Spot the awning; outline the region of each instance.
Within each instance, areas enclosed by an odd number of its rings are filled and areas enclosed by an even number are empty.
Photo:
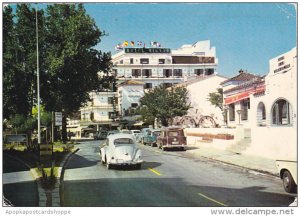
[[[250,92],[244,92],[239,94],[238,94],[224,99],[225,105],[231,104],[242,100],[248,98],[250,94]]]

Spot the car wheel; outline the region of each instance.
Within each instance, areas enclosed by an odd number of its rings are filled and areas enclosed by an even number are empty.
[[[151,146],[154,147],[158,145],[156,143],[152,143]]]
[[[107,169],[111,169],[111,164],[106,163],[108,164],[106,164]]]
[[[283,181],[283,186],[286,192],[291,193],[295,192],[296,186],[296,185],[292,177],[292,176],[289,171],[286,170],[286,172],[285,170],[282,177]]]
[[[145,143],[143,138],[142,137],[141,141],[143,145],[146,145],[146,143]]]

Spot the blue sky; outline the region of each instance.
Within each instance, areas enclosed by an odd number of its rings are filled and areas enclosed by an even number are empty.
[[[90,3],[85,5],[86,10],[95,20],[99,28],[109,34],[109,36],[103,37],[101,43],[96,47],[104,51],[110,51],[115,54],[114,46],[125,40],[132,41],[145,41],[148,45],[150,41],[157,41],[164,47],[175,49],[180,47],[184,44],[192,44],[201,40],[210,40],[212,46],[216,47],[217,56],[219,60],[218,71],[219,74],[229,77],[236,75],[239,69],[243,69],[255,74],[265,75],[268,71],[270,59],[290,50],[292,48],[296,46],[296,13],[293,5],[285,3]]]
[[[149,45],[150,41],[157,41],[164,47],[175,49],[180,47],[184,44],[192,44],[198,41],[205,40],[211,40],[211,46],[216,47],[216,52],[219,62],[217,72],[221,75],[228,77],[236,76],[238,70],[243,69],[255,74],[264,75],[268,73],[270,59],[286,52],[296,46],[296,12],[293,4],[283,3],[179,3],[105,3],[83,3],[86,9],[88,14],[93,17],[101,31],[105,31],[109,36],[102,37],[101,41],[96,48],[108,52],[116,53],[115,48],[116,45],[125,41],[142,41]],[[46,4],[39,4],[39,8],[45,8]]]

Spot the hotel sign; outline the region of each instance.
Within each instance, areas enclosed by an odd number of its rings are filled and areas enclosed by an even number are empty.
[[[125,48],[125,53],[171,53],[171,50],[168,48]]]

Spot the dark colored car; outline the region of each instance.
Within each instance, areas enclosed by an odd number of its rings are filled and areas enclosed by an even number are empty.
[[[157,138],[160,135],[161,131],[156,129],[150,129],[152,130],[148,130],[146,135],[143,138],[143,144],[146,145],[151,145],[152,147],[156,146]]]
[[[106,139],[106,138],[108,134],[108,132],[106,131],[97,131],[94,135],[94,139],[97,140],[101,140]]]
[[[187,146],[186,137],[184,136],[184,132],[182,128],[174,127],[167,127],[169,128],[165,128],[161,129],[161,132],[159,137],[157,137],[157,146],[163,150],[176,148],[181,150],[185,150]]]

